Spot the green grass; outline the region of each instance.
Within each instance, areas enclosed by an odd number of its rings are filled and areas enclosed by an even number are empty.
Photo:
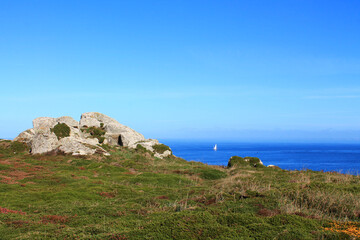
[[[14,153],[18,152],[17,153],[23,152],[28,150],[28,146],[25,143],[14,141],[12,143],[11,141],[10,147],[11,151],[16,152]]]
[[[208,165],[197,162],[189,162],[173,156],[163,159],[155,158],[143,149],[132,149],[103,145],[111,155],[107,157],[99,156],[86,157],[29,155],[27,146],[8,141],[0,141],[0,239],[356,239],[353,235],[345,234],[348,228],[360,232],[359,214],[360,184],[359,176],[311,171],[287,171],[279,169],[253,167],[251,160],[245,164],[237,164],[236,159],[242,163],[240,158],[232,158],[229,168]],[[334,222],[338,224],[339,231],[335,231]]]

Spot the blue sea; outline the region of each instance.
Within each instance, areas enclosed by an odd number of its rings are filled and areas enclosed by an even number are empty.
[[[213,149],[215,142],[162,140],[163,143],[170,146],[176,156],[189,160],[197,161],[213,165],[227,165],[229,158],[235,155],[244,157],[246,156],[257,157],[261,159],[265,165],[276,165],[283,169],[294,170],[301,170],[305,169],[331,171],[337,171],[343,173],[360,174],[360,144],[315,144],[281,143],[244,143],[216,142],[218,148],[216,152]]]

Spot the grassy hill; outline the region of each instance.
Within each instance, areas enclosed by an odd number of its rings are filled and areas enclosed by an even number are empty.
[[[0,141],[0,239],[191,239],[360,239],[360,177],[333,172],[299,171],[287,171],[275,168],[264,167],[251,158],[248,165],[240,160],[230,163],[228,168],[187,161],[173,156],[163,159],[154,158],[151,153],[142,148],[134,149],[104,146],[112,155],[107,157],[100,156],[80,157],[61,155],[30,155],[26,146],[20,143],[8,141]]]

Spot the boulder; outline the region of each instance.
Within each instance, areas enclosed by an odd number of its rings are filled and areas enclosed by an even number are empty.
[[[255,157],[247,157],[243,158],[238,156],[233,156],[229,159],[228,164],[228,166],[229,168],[239,166],[243,166],[260,167],[264,167],[263,163],[259,158]]]
[[[112,118],[100,113],[96,112],[89,112],[81,115],[80,128],[95,127],[100,127],[104,129],[106,133],[104,137],[105,137],[106,143],[110,145],[114,145],[129,146],[137,142],[145,140],[143,135],[128,127],[119,123],[119,122]]]
[[[99,141],[111,145],[118,145],[128,147],[136,148],[137,144],[143,145],[147,150],[154,152],[156,157],[162,158],[172,154],[170,149],[160,153],[155,151],[153,145],[159,145],[159,141],[152,139],[145,140],[143,135],[128,127],[120,123],[114,119],[103,114],[95,112],[89,112],[81,115],[80,123],[67,115],[58,118],[44,117],[40,117],[33,120],[33,128],[20,133],[14,140],[27,143],[31,148],[31,154],[40,154],[52,152],[61,152],[74,155],[89,155],[97,153],[109,155],[104,149],[99,146]]]
[[[24,142],[29,145],[31,144],[31,141],[35,134],[35,133],[34,129],[29,129],[19,134],[14,140],[15,141]]]
[[[169,150],[167,150],[162,153],[155,152],[154,156],[158,158],[161,158],[162,159],[171,155],[172,155],[172,152]]]
[[[85,138],[79,128],[79,122],[68,116],[65,116],[57,118],[45,117],[40,117],[33,120],[33,128],[20,133],[14,140],[17,141],[24,142],[31,146],[31,154],[40,154],[52,152],[61,152],[74,155],[90,155],[96,153],[109,154],[104,149],[96,145],[100,142],[95,138]],[[62,127],[68,129],[67,133],[68,136],[59,135],[54,129],[57,124],[61,124]]]
[[[49,131],[49,133],[47,133],[37,132],[33,137],[31,141],[31,153],[34,154],[41,154],[53,151],[59,146],[57,136]]]
[[[266,167],[276,169],[282,169],[280,167],[273,165],[269,165]]]
[[[56,121],[58,123],[64,123],[70,127],[77,128],[79,128],[79,122],[75,120],[71,117],[67,116],[63,116],[63,117],[56,118],[55,122]]]
[[[37,133],[50,133],[50,129],[54,127],[56,123],[56,119],[55,118],[45,117],[39,117],[33,120],[33,128],[36,134]]]
[[[159,142],[158,140],[154,139],[148,139],[135,143],[132,144],[128,147],[132,148],[136,148],[139,144],[147,150],[153,152],[155,157],[160,158],[162,159],[171,155],[172,155],[172,153],[171,149],[167,146],[160,143]],[[161,152],[157,152],[155,145],[163,145],[163,147],[167,148],[167,149]]]
[[[59,141],[59,145],[58,149],[63,152],[67,154],[78,155],[91,155],[95,153],[96,151],[96,147],[91,147],[87,146],[81,142],[71,137],[65,137],[67,138],[63,138]]]
[[[159,144],[159,141],[155,139],[148,139],[134,143],[129,146],[131,148],[136,148],[138,144],[139,145],[140,145],[146,149],[150,151],[154,152],[153,146]]]

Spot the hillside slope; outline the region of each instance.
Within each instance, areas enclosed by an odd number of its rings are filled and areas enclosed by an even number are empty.
[[[360,237],[360,177],[336,173],[328,173],[309,171],[290,171],[248,164],[229,164],[228,168],[207,165],[196,162],[191,162],[172,156],[163,159],[155,158],[152,153],[141,147],[130,149],[125,147],[102,145],[111,156],[30,155],[26,145],[18,142],[0,141],[0,239],[7,239],[355,239]]]

